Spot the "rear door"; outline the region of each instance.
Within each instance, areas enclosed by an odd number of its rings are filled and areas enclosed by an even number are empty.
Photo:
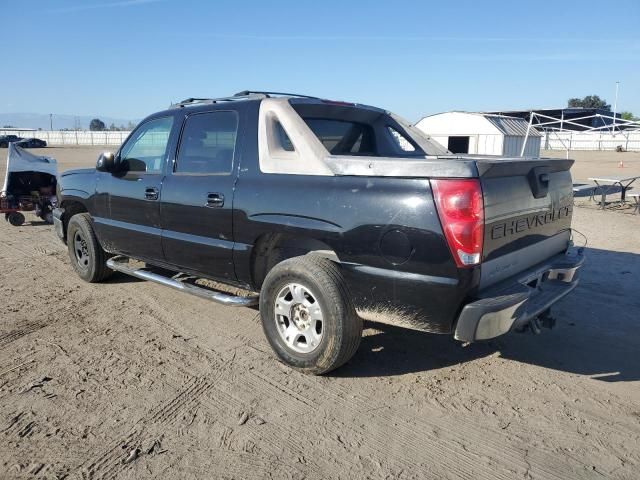
[[[501,158],[497,159],[476,159],[484,197],[485,225],[483,256],[481,271],[481,288],[491,285],[531,267],[565,250],[571,235],[572,199],[572,183],[570,170],[573,160],[557,159],[544,159],[528,160],[520,158]]]
[[[160,207],[160,195],[167,156],[176,131],[173,115],[149,120],[138,126],[121,148],[118,154],[119,163],[121,167],[117,173],[101,175],[97,187],[97,199],[107,195],[108,216],[93,219],[107,250],[122,253],[135,258],[161,261],[163,257],[161,242]]]
[[[167,175],[162,189],[161,218],[163,227],[162,244],[166,262],[184,270],[222,279],[235,279],[232,254],[234,245],[232,220],[234,184],[235,180],[234,169],[238,159],[237,150],[240,120],[239,111],[235,109],[226,109],[192,113],[185,118],[173,167]]]

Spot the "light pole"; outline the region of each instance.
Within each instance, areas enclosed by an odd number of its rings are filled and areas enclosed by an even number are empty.
[[[616,81],[615,98],[614,102],[613,121],[613,133],[615,134],[616,119],[617,105],[618,97],[619,85],[620,81]]]
[[[53,130],[52,125],[52,118],[53,114],[50,113],[49,115],[50,117],[50,131],[52,131]]]

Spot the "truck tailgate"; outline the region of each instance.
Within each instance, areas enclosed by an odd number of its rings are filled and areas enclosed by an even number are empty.
[[[554,159],[498,158],[475,158],[484,196],[485,225],[480,287],[482,289],[529,268],[565,250],[571,235],[572,197],[572,182],[570,170],[574,160]]]

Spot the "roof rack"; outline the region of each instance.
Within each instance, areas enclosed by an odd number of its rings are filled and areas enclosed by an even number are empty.
[[[319,99],[319,97],[312,96],[300,94],[288,93],[281,92],[259,91],[255,91],[245,90],[235,94],[234,97],[238,97],[256,95],[263,95],[267,98],[274,96],[285,96],[305,98],[314,99]]]
[[[235,101],[244,100],[251,98],[266,98],[265,95],[252,95],[241,95],[243,96],[236,95],[227,97],[211,98],[188,98],[177,103],[171,105],[171,108],[180,108],[191,105],[200,104],[213,104],[221,102]]]
[[[213,104],[221,102],[245,100],[250,99],[260,99],[269,98],[273,96],[286,96],[306,98],[314,99],[318,99],[318,97],[297,94],[277,92],[253,91],[246,90],[237,93],[232,96],[215,98],[188,98],[170,106],[172,108],[180,108],[191,105],[200,104]]]

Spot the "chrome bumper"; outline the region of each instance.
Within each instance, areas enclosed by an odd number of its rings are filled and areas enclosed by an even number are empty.
[[[553,257],[543,264],[532,268],[516,276],[502,282],[497,286],[480,293],[479,299],[464,306],[459,316],[455,331],[455,338],[460,341],[469,342],[494,338],[526,324],[533,318],[539,316],[576,287],[579,280],[578,270],[584,262],[584,256],[581,251],[572,251],[569,253]]]

